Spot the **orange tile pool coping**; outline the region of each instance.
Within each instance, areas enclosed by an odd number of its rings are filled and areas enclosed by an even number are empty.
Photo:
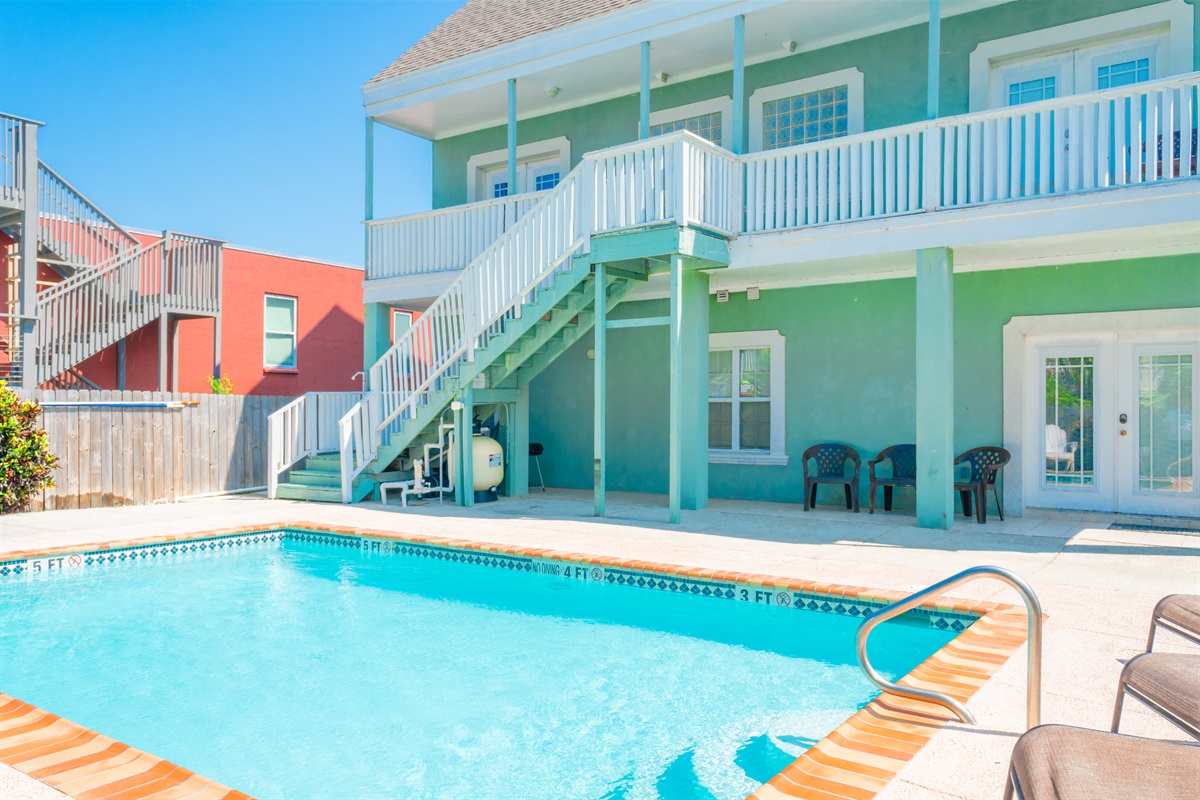
[[[242,800],[250,797],[0,692],[0,761],[80,800]],[[953,716],[945,708],[926,702],[882,693],[746,799],[751,800],[802,798],[809,800],[871,800]],[[597,556],[555,550],[499,545],[453,538],[295,522],[284,522],[180,535],[132,539],[0,553],[2,563],[262,532],[289,531],[322,533],[570,563],[610,569],[623,569],[678,578],[724,582],[771,593],[798,592],[825,596],[833,601],[885,604],[904,598],[905,593],[739,572]],[[921,604],[925,610],[979,616],[972,624],[899,681],[905,685],[936,690],[965,703],[1026,641],[1025,611],[1003,603],[942,599]]]

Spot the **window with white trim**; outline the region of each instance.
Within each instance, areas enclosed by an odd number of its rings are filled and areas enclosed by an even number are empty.
[[[1056,76],[1045,76],[1038,78],[1010,83],[1008,91],[1009,95],[1008,103],[1010,106],[1026,103],[1052,99],[1056,96]]]
[[[863,100],[864,74],[855,67],[790,82],[762,87],[752,94],[749,100],[750,146],[752,151],[778,149],[860,133],[864,130]]]
[[[552,189],[560,183],[560,173],[557,171],[536,175],[534,179],[534,191],[540,191]]]
[[[297,365],[297,301],[294,297],[266,294],[264,300],[264,324],[263,363],[265,369],[295,369]]]
[[[515,186],[511,185],[507,149],[491,151],[474,155],[467,161],[467,202],[495,199],[554,188],[571,167],[570,142],[565,136],[552,139],[524,144],[517,146],[516,181]]]
[[[1115,88],[1135,83],[1147,81],[1150,79],[1150,58],[1141,58],[1117,63],[1104,65],[1097,68],[1097,74],[1096,89],[1102,89]]]
[[[786,464],[784,429],[784,339],[776,330],[710,335],[709,366],[709,416],[708,420],[709,460],[715,463]]]
[[[722,112],[718,110],[711,113],[679,119],[650,126],[650,135],[654,136],[684,130],[690,131],[704,138],[718,146],[722,145]]]
[[[766,150],[834,138],[847,135],[849,122],[848,111],[849,85],[841,85],[765,102],[762,107],[763,123],[763,138],[762,149]]]

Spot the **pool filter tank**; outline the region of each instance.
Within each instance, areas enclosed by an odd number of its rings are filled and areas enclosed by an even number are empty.
[[[496,501],[497,497],[496,488],[502,483],[504,476],[503,453],[498,441],[487,436],[476,434],[472,437],[474,490],[476,503]]]

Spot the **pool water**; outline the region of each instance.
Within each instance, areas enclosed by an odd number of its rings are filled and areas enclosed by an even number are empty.
[[[876,694],[853,660],[856,618],[464,564],[287,540],[210,557],[151,561],[36,580],[0,581],[0,690],[260,798],[571,798],[605,800],[741,798],[766,781]],[[890,677],[901,676],[953,637],[921,623],[889,622],[872,636],[872,659]]]

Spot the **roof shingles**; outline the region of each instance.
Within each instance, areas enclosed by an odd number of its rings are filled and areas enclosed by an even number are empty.
[[[414,72],[592,18],[641,3],[648,0],[467,0],[469,1],[368,82],[368,86],[380,83],[397,76]]]

